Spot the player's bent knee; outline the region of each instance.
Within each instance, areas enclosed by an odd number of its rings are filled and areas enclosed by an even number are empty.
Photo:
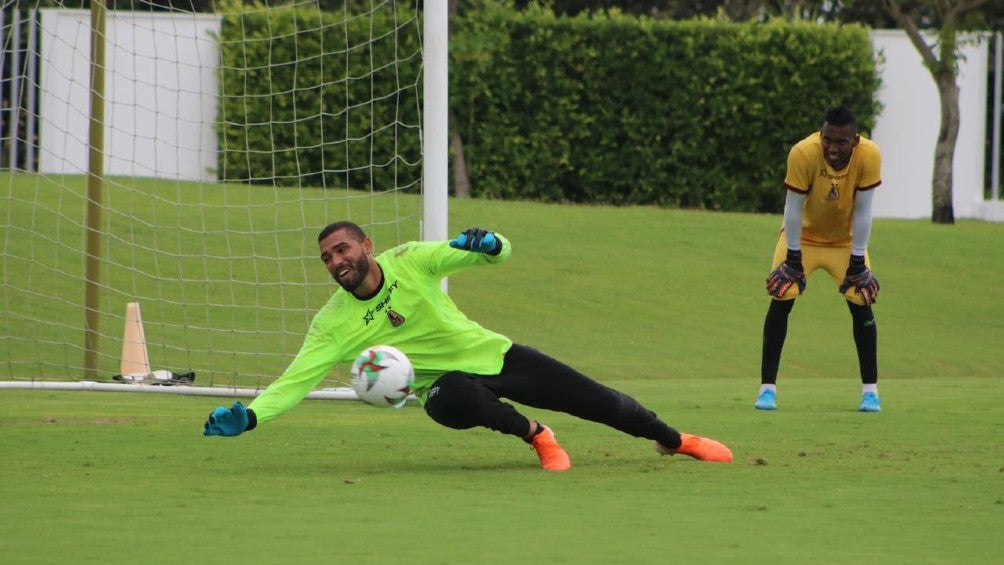
[[[855,305],[860,306],[867,306],[866,302],[861,294],[857,292],[855,287],[851,287],[851,288],[844,292],[844,296],[847,301]]]
[[[468,429],[481,424],[471,410],[471,398],[476,398],[478,394],[477,390],[484,388],[476,383],[472,375],[461,372],[449,372],[437,379],[430,389],[425,406],[426,413],[435,421],[444,426],[455,429]]]
[[[773,299],[770,304],[769,311],[776,314],[787,316],[792,310],[795,303],[794,299],[789,300],[781,299]]]
[[[859,324],[874,324],[874,315],[870,305],[863,304],[859,304],[848,299],[847,304],[850,312],[855,322]]]

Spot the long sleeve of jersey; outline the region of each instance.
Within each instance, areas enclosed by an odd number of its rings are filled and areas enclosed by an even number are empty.
[[[444,277],[475,267],[502,263],[511,256],[512,248],[508,240],[496,233],[503,245],[499,254],[495,256],[450,248],[447,242],[409,242],[386,251],[376,258],[384,274],[383,285],[374,297],[362,300],[339,288],[313,318],[301,349],[282,375],[248,406],[255,412],[259,425],[275,418],[293,408],[340,363],[351,363],[361,351],[375,345],[391,345],[403,351],[411,360],[416,372],[415,392],[423,399],[428,387],[443,373],[455,370],[488,375],[497,374],[501,367],[503,355],[513,343],[507,337],[484,328],[464,315],[442,289],[441,282]]]

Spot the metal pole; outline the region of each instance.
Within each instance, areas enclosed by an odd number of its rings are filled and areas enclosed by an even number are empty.
[[[10,142],[8,147],[9,153],[9,166],[12,171],[19,169],[17,157],[18,151],[18,137],[20,117],[20,82],[19,77],[21,36],[20,31],[20,11],[15,7],[12,11],[11,24],[11,57],[10,66],[11,70],[9,90]]]
[[[93,0],[91,4],[91,35],[89,153],[87,188],[87,212],[85,313],[85,334],[84,369],[87,379],[96,379],[98,372],[100,295],[100,271],[102,252],[101,248],[103,171],[105,56],[105,33],[107,12],[105,0]]]
[[[1,90],[5,79],[3,71],[6,67],[4,66],[7,50],[5,38],[5,11],[0,8],[0,88]],[[4,122],[3,118],[6,111],[0,104],[0,148],[2,148],[5,137],[4,128]],[[0,168],[2,168],[3,161],[2,154],[2,150],[0,150]]]
[[[423,56],[424,62],[423,88],[424,92],[423,162],[424,240],[445,240],[447,235],[448,155],[448,9],[447,0],[428,0],[424,6]]]
[[[423,227],[422,239],[426,241],[447,240],[448,221],[448,4],[447,0],[429,0],[424,3],[423,18],[423,91],[424,95],[423,112]],[[441,282],[441,287],[445,292],[448,288],[448,282],[445,277]]]
[[[1004,74],[1004,55],[1002,55],[1002,40],[1004,36],[1001,32],[996,32],[995,37],[994,80],[994,94],[992,107],[993,127],[991,154],[991,200],[997,201],[1000,195],[1001,135],[1002,91],[1002,74]]]

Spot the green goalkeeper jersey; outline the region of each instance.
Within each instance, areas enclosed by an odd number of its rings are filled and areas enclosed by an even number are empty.
[[[497,374],[501,369],[504,355],[513,343],[509,338],[484,328],[464,315],[442,289],[441,280],[445,277],[472,267],[501,263],[511,255],[511,243],[496,233],[502,244],[501,252],[495,256],[451,248],[447,242],[409,242],[382,253],[376,259],[383,272],[383,285],[373,297],[363,300],[340,287],[313,318],[301,349],[283,374],[249,405],[260,423],[273,419],[294,407],[340,363],[351,363],[365,348],[376,345],[391,345],[405,353],[413,364],[416,375],[414,391],[423,402],[429,387],[443,373],[457,370],[477,374]]]

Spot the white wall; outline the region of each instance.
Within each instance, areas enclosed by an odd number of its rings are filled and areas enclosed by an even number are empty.
[[[873,47],[885,57],[880,63],[883,85],[879,95],[883,108],[872,133],[883,154],[883,183],[874,196],[873,209],[876,217],[903,218],[930,218],[932,213],[932,180],[935,143],[939,133],[941,112],[937,88],[929,71],[923,67],[921,56],[902,30],[877,30],[872,33]],[[988,52],[987,37],[980,43],[969,42],[961,48],[964,59],[960,63],[960,130],[954,158],[953,177],[953,207],[956,218],[983,218],[988,215],[983,201],[984,185]]]
[[[106,24],[105,174],[145,177],[214,181],[217,162],[217,138],[213,129],[217,108],[219,50],[210,33],[219,33],[219,18],[212,15],[109,12]],[[88,10],[41,10],[40,58],[40,138],[39,169],[41,173],[80,174],[87,171],[89,90],[90,14]]]

